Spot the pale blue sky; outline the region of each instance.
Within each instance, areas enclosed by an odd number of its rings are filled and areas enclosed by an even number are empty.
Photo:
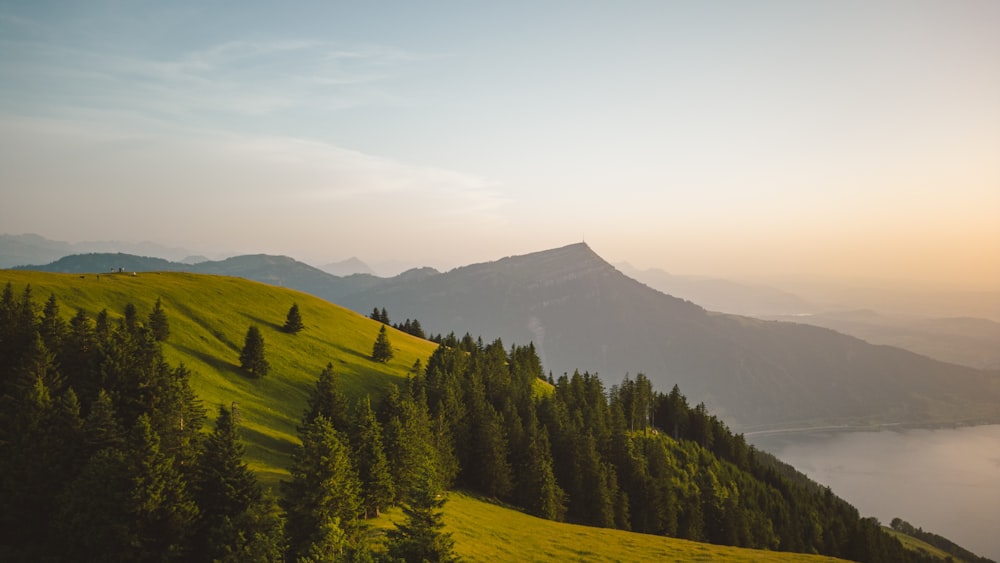
[[[607,259],[682,273],[729,275],[799,273],[1000,285],[1000,1],[904,1],[754,2],[0,2],[0,233],[34,232],[59,240],[148,240],[205,251],[272,252],[319,262],[353,256],[374,262],[395,259],[442,268],[567,244],[584,238]]]

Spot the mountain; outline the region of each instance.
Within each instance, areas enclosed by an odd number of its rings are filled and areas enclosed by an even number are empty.
[[[937,361],[897,348],[873,345],[825,328],[710,312],[695,304],[662,293],[624,275],[582,243],[561,248],[479,264],[415,278],[381,280],[353,293],[340,285],[333,300],[362,313],[384,306],[392,319],[417,318],[428,333],[466,333],[513,342],[533,341],[546,368],[557,374],[576,370],[598,372],[612,382],[627,374],[645,373],[660,389],[677,384],[693,401],[702,401],[737,429],[749,429],[833,424],[912,423],[1000,420],[1000,375]]]
[[[332,275],[340,277],[356,274],[367,274],[374,275],[373,270],[365,263],[356,257],[352,257],[342,261],[334,262],[319,266],[320,269]]]
[[[879,346],[824,328],[794,323],[762,320],[711,312],[688,301],[666,295],[624,275],[582,243],[561,248],[438,272],[429,268],[413,269],[389,279],[360,273],[340,278],[284,256],[254,255],[188,265],[138,258],[134,266],[125,255],[89,255],[35,268],[49,271],[100,272],[127,263],[126,271],[177,270],[236,276],[306,292],[366,314],[376,307],[386,307],[392,320],[418,319],[427,333],[464,333],[518,343],[533,341],[546,368],[556,374],[575,370],[597,372],[612,382],[627,374],[645,373],[661,389],[677,385],[696,402],[703,402],[735,428],[743,430],[837,424],[974,422],[1000,420],[1000,375],[945,363],[889,346]]]

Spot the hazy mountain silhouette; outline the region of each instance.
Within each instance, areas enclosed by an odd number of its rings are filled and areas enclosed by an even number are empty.
[[[356,257],[352,257],[345,260],[330,263],[319,266],[320,269],[332,275],[341,277],[356,274],[367,274],[374,275],[374,271],[363,261]]]
[[[338,295],[335,300],[362,313],[386,306],[392,320],[418,318],[427,332],[467,332],[489,339],[500,337],[507,343],[534,341],[546,368],[557,374],[578,369],[598,372],[613,382],[625,374],[643,372],[662,389],[678,384],[686,395],[705,404],[740,429],[762,426],[870,421],[889,422],[927,422],[1000,415],[1000,375],[944,363],[897,348],[878,346],[824,328],[709,312],[695,304],[661,293],[626,276],[581,243],[567,247],[458,268],[448,272],[416,278],[381,280],[360,291]]]
[[[136,243],[117,241],[93,241],[73,243],[48,239],[36,234],[24,234],[18,235],[0,234],[0,269],[32,264],[48,264],[61,258],[76,254],[93,253],[107,254],[120,253],[144,256],[154,256],[169,260],[179,260],[193,253],[188,250],[170,247],[147,241]]]

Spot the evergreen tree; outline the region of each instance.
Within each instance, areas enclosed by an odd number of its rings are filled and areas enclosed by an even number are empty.
[[[552,455],[546,430],[537,430],[535,435],[530,437],[528,449],[528,461],[525,474],[522,478],[521,487],[520,502],[531,514],[551,520],[562,521],[566,511],[566,494],[559,486],[554,476]]]
[[[264,340],[259,329],[255,326],[251,325],[248,329],[245,339],[245,343],[239,357],[241,368],[256,377],[263,377],[268,373],[270,365],[265,358],[264,347]]]
[[[254,474],[243,460],[244,446],[239,437],[233,410],[220,405],[215,429],[207,438],[194,470],[194,498],[199,510],[197,554],[206,561],[221,559],[226,553],[235,553],[240,551],[241,538],[252,536],[254,532],[242,528],[248,524],[247,513],[262,501],[262,491]]]
[[[166,341],[170,333],[169,322],[167,316],[162,307],[161,300],[159,296],[149,316],[149,326],[156,341],[161,342]]]
[[[358,497],[360,485],[350,457],[350,452],[342,437],[325,417],[320,416],[299,430],[302,445],[295,450],[291,472],[291,481],[283,482],[285,492],[283,503],[287,516],[286,527],[291,559],[308,558],[317,561],[335,560],[344,557],[345,552],[360,539],[360,505]]]
[[[302,330],[304,326],[297,304],[293,303],[287,314],[285,324],[282,326],[284,331],[291,334],[296,334]]]
[[[186,561],[190,556],[186,549],[198,509],[190,498],[185,482],[170,458],[160,451],[159,440],[147,416],[139,417],[121,449],[112,447],[101,450],[91,458],[63,497],[58,521],[62,539],[71,560],[94,561]]]
[[[371,400],[367,397],[358,403],[354,430],[356,434],[354,449],[356,462],[361,485],[361,502],[365,517],[378,517],[383,509],[391,504],[395,496],[395,490],[388,462],[383,445],[382,429],[371,407]]]
[[[332,363],[328,363],[326,367],[320,374],[315,387],[311,395],[307,400],[307,407],[302,421],[307,424],[313,421],[320,416],[325,417],[334,427],[339,432],[347,434],[350,425],[349,420],[348,401],[333,370]]]
[[[381,328],[379,333],[373,346],[372,356],[372,360],[379,362],[385,363],[392,359],[394,355],[393,349],[387,335],[386,328],[384,324]]]
[[[39,326],[39,332],[47,348],[55,352],[61,351],[63,340],[66,334],[66,324],[59,314],[59,307],[55,294],[51,294],[43,309],[42,317]]]
[[[412,488],[403,504],[404,521],[395,524],[395,528],[387,532],[388,541],[387,546],[389,555],[393,560],[417,563],[424,562],[432,563],[458,561],[457,557],[454,553],[454,541],[449,533],[443,532],[444,524],[441,510],[446,502],[443,492],[439,487],[432,467],[425,466],[417,469],[417,484]]]

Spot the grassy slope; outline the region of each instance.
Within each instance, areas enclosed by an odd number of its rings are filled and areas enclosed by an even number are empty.
[[[893,529],[883,525],[883,530],[900,541],[909,550],[920,552],[945,561],[950,560],[960,562],[963,561],[955,558],[946,552],[924,541]]]
[[[763,551],[706,544],[657,536],[554,522],[538,518],[490,503],[460,492],[451,492],[445,507],[445,523],[456,541],[456,552],[466,561],[590,561],[599,562],[622,561],[686,561],[775,562],[829,562],[842,560],[823,556]],[[399,509],[394,509],[377,521],[376,526],[386,528],[403,518]]]
[[[159,296],[170,321],[171,335],[163,349],[172,365],[182,362],[195,373],[192,384],[212,416],[216,405],[238,402],[242,417],[249,460],[264,482],[272,484],[287,474],[288,456],[297,439],[295,429],[305,405],[305,398],[325,364],[332,361],[350,396],[380,393],[390,381],[401,381],[416,359],[426,362],[436,345],[393,330],[389,334],[397,355],[389,364],[375,364],[367,358],[380,326],[374,321],[330,303],[302,293],[236,278],[182,273],[146,273],[135,277],[125,274],[79,275],[0,270],[0,287],[10,281],[17,296],[28,282],[39,305],[53,292],[59,301],[62,315],[69,319],[79,307],[93,317],[105,307],[113,318],[119,318],[127,303],[133,303],[144,319]],[[565,524],[539,519],[455,492],[446,506],[446,521],[457,542],[457,551],[468,560],[605,561],[835,561],[830,558],[722,547],[648,535]],[[248,379],[238,368],[239,351],[249,324],[255,324],[262,330],[271,373],[263,379]],[[288,335],[279,330],[292,303],[298,303],[306,328],[297,335]],[[387,528],[400,513],[397,509],[375,525]],[[546,386],[540,385],[535,392],[545,392]]]
[[[381,325],[355,313],[306,294],[236,278],[180,273],[147,273],[137,276],[100,274],[86,276],[0,270],[0,287],[10,281],[17,296],[29,282],[36,302],[41,303],[53,292],[59,301],[62,315],[70,319],[80,307],[92,317],[105,307],[114,319],[120,316],[127,302],[135,305],[141,318],[145,318],[159,296],[170,323],[171,335],[163,347],[166,358],[173,366],[182,363],[195,373],[192,384],[212,417],[220,404],[238,403],[247,442],[248,460],[265,482],[273,483],[287,473],[288,457],[296,440],[296,426],[305,407],[305,398],[328,361],[333,363],[335,372],[341,376],[349,396],[381,393],[390,381],[401,381],[417,359],[426,362],[436,345],[390,329],[390,338],[397,355],[387,364],[374,363],[367,358]],[[269,375],[261,379],[248,378],[239,368],[239,354],[249,325],[258,325],[265,340],[265,356],[272,366]],[[279,330],[293,301],[298,304],[306,328],[295,336]]]

